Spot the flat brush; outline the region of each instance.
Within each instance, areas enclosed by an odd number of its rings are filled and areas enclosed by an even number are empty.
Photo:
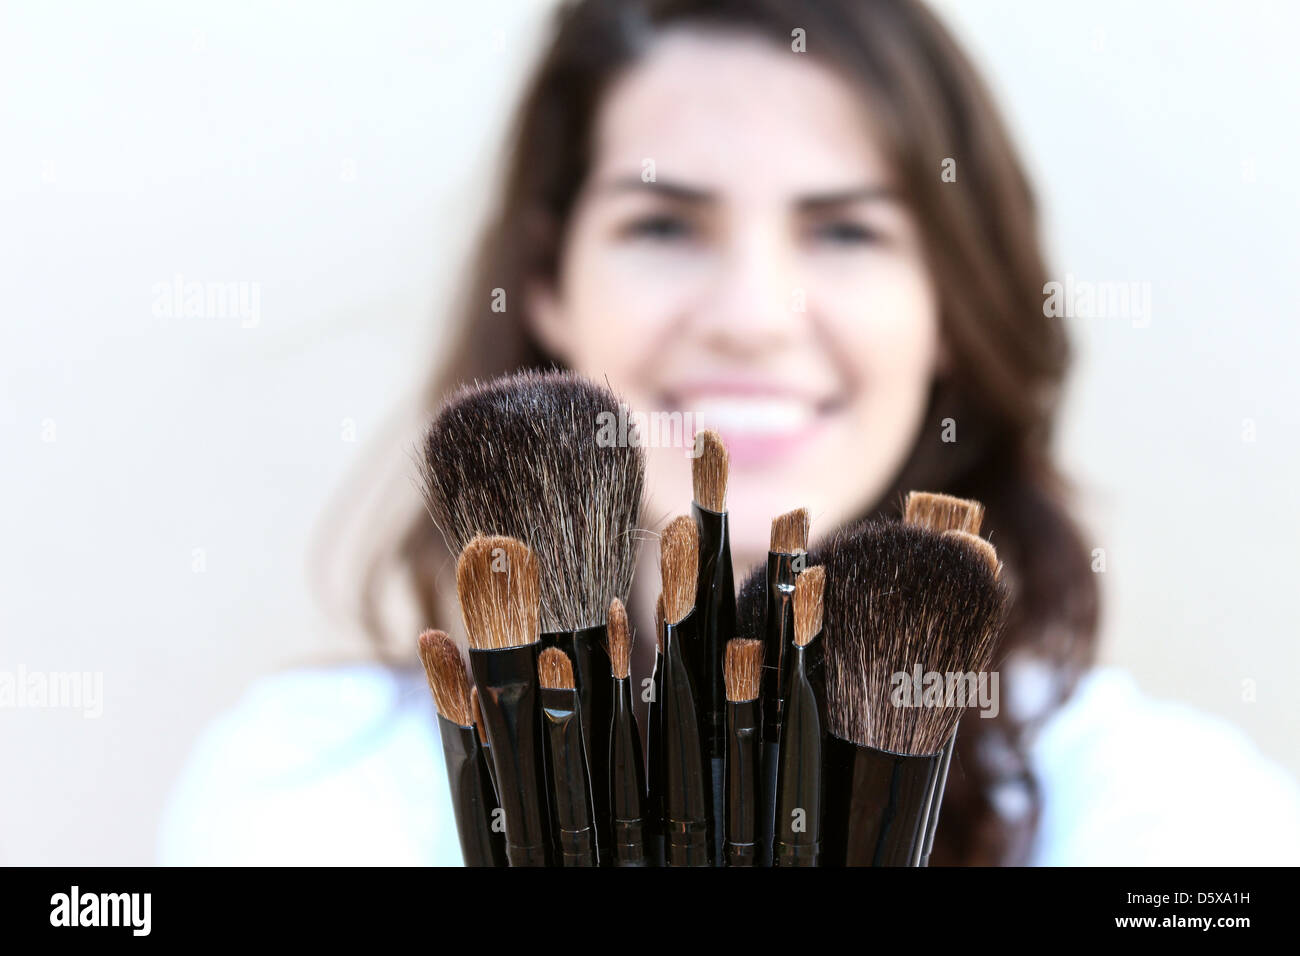
[[[818,566],[806,569],[797,579],[794,598],[794,632],[790,655],[784,717],[781,729],[773,853],[774,867],[807,867],[820,865],[823,788],[822,755],[827,731],[822,633],[825,568]]]
[[[426,437],[422,476],[430,513],[454,548],[461,548],[476,534],[510,535],[527,543],[537,556],[540,572],[540,619],[542,647],[559,646],[573,661],[585,748],[593,780],[606,780],[611,706],[605,617],[612,597],[628,598],[639,538],[636,533],[646,466],[640,441],[605,440],[604,423],[619,421],[620,402],[609,389],[568,372],[526,372],[467,387],[452,397],[432,423]],[[596,787],[597,838],[602,857],[608,857],[609,811],[605,787]]]
[[[491,748],[500,805],[504,811],[506,851],[510,866],[546,866],[551,857],[537,667],[538,657],[538,568],[532,552],[519,540],[501,536],[477,536],[462,550],[457,565],[457,592],[470,644],[470,663],[479,695],[484,727]]]
[[[943,494],[913,491],[908,493],[904,503],[903,522],[941,534],[950,531],[960,531],[972,536],[978,536],[982,523],[984,510],[982,503],[972,499],[965,499]],[[956,729],[943,746],[943,757],[928,800],[924,838],[915,865],[927,867],[932,847],[947,777],[955,747]]]
[[[810,522],[808,510],[800,508],[777,517],[772,521],[770,547],[767,564],[764,623],[765,661],[763,692],[764,739],[761,833],[765,865],[770,865],[775,823],[778,755],[784,706],[785,684],[788,680],[789,649],[793,638],[793,600],[797,575],[805,565]]]
[[[597,860],[593,829],[591,785],[587,773],[572,662],[562,650],[552,647],[541,650],[538,666],[547,768],[549,772],[553,831],[557,842],[558,858],[563,866],[596,866]]]
[[[609,610],[609,654],[611,662],[613,714],[611,719],[609,765],[609,801],[612,817],[612,835],[613,865],[623,867],[647,866],[645,815],[645,777],[641,741],[634,712],[630,672],[632,641],[625,608],[616,597]]]
[[[919,856],[929,804],[942,763],[942,749],[960,719],[962,708],[896,701],[897,675],[914,673],[980,673],[987,669],[1005,613],[1005,594],[985,558],[964,542],[905,524],[868,522],[838,536],[826,552],[827,581],[824,598],[828,734],[824,754],[823,865],[911,866]]]
[[[498,808],[496,797],[473,723],[465,665],[455,644],[445,632],[429,629],[418,637],[418,651],[435,701],[444,758],[447,769],[453,810],[465,866],[507,866],[503,834],[493,830],[493,820]]]
[[[711,784],[715,821],[722,820],[725,785],[723,776],[726,751],[726,699],[723,669],[724,645],[735,632],[736,605],[726,497],[730,458],[720,436],[713,430],[703,430],[695,435],[696,456],[692,463],[693,500],[692,512],[699,534],[698,584],[695,599],[701,637],[688,663],[700,695],[699,702],[706,747],[711,764]],[[721,854],[722,827],[715,827],[715,857]]]
[[[712,801],[708,763],[698,717],[696,692],[685,658],[684,647],[699,638],[694,602],[697,578],[698,534],[694,521],[686,515],[673,520],[661,536],[661,565],[665,616],[661,715],[662,729],[663,790],[666,866],[711,866],[713,862]]]
[[[726,726],[727,748],[725,762],[725,860],[728,867],[752,867],[759,864],[757,809],[761,777],[761,716],[760,693],[764,646],[762,640],[737,638],[726,643],[724,670],[726,694]]]

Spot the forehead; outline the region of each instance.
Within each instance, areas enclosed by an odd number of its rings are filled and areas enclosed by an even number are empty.
[[[759,37],[735,33],[681,29],[665,32],[641,59],[613,84],[597,113],[593,176],[640,173],[644,160],[654,160],[657,176],[732,193],[810,193],[885,181],[888,171],[872,129],[864,100],[846,80],[815,59]]]

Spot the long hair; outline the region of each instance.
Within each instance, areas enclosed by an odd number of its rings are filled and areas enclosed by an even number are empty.
[[[1093,655],[1099,601],[1087,550],[1066,508],[1063,483],[1051,457],[1050,442],[1070,353],[1064,328],[1041,307],[1046,274],[1031,190],[990,94],[950,35],[922,4],[911,0],[584,0],[561,7],[549,45],[528,84],[510,133],[502,185],[453,320],[453,335],[422,397],[423,413],[432,413],[458,383],[521,369],[558,365],[531,337],[519,308],[528,280],[555,276],[563,231],[589,167],[595,114],[612,80],[637,59],[665,26],[747,31],[788,49],[801,32],[807,55],[829,65],[859,91],[923,236],[928,267],[939,294],[941,331],[948,360],[933,385],[923,430],[891,489],[871,510],[894,515],[906,489],[940,491],[984,501],[987,533],[998,548],[1014,593],[1014,610],[996,659],[1032,662],[1049,680],[1049,705],[1034,715],[1004,705],[995,719],[964,719],[933,856],[935,864],[996,864],[1024,860],[1035,829],[1040,800],[1026,757],[1028,735],[1068,694]],[[407,573],[426,623],[453,620],[447,576],[451,558],[427,515],[412,512],[398,541],[386,540],[367,580],[363,608],[376,632],[381,581],[395,564]],[[1015,669],[1003,674],[1003,689],[1014,698]],[[493,310],[503,292],[508,308]]]

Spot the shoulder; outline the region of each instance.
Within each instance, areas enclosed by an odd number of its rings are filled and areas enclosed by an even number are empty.
[[[171,795],[160,830],[159,859],[163,864],[412,864],[460,862],[431,700],[422,678],[374,665],[292,671],[262,678],[251,685],[237,704],[201,734]]]
[[[1300,791],[1289,774],[1262,754],[1246,735],[1226,721],[1178,703],[1147,698],[1127,673],[1104,669],[1088,673],[1066,705],[1048,721],[1032,749],[1031,759],[1043,793],[1043,813],[1033,862],[1050,865],[1293,865],[1300,857]]]

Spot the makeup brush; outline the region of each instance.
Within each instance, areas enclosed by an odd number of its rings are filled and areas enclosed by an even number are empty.
[[[609,780],[612,831],[613,865],[625,867],[648,866],[645,848],[645,777],[641,741],[634,712],[630,672],[632,641],[625,608],[616,597],[611,603],[608,618],[609,646],[613,684],[613,713],[610,733]]]
[[[493,789],[495,794],[497,786],[495,776],[495,770],[492,760],[491,749],[487,739],[486,732],[482,716],[477,687],[471,687],[470,692],[471,711],[482,758],[487,770]]]
[[[773,855],[773,866],[802,867],[819,865],[821,848],[822,778],[822,752],[827,731],[824,674],[824,643],[822,639],[825,568],[817,565],[798,575],[793,602],[794,630],[790,654],[784,718],[781,726]]]
[[[435,703],[443,752],[449,779],[453,810],[465,866],[506,866],[504,836],[492,829],[493,816],[498,806],[474,727],[465,666],[456,645],[444,631],[427,630],[418,637],[418,650]]]
[[[728,867],[753,867],[759,864],[757,837],[757,803],[760,785],[761,723],[760,691],[764,647],[762,640],[737,638],[726,643],[724,670],[726,696],[726,726],[727,748],[725,763],[725,860]]]
[[[778,754],[784,705],[784,690],[788,675],[789,648],[793,637],[793,599],[796,577],[806,564],[810,520],[808,510],[801,508],[776,517],[772,522],[766,579],[764,620],[765,664],[763,690],[764,732],[762,810],[760,821],[760,835],[765,865],[771,865],[771,853],[775,822],[776,780],[778,769]]]
[[[609,389],[567,372],[526,372],[466,387],[452,397],[430,426],[425,442],[423,465],[424,490],[432,517],[454,548],[461,548],[476,534],[507,534],[526,542],[536,555],[541,575],[541,645],[561,647],[573,660],[585,748],[593,780],[606,780],[611,703],[605,624],[611,598],[627,601],[635,562],[645,462],[639,436],[618,433],[617,423],[627,420],[626,409]],[[609,824],[608,792],[603,786],[596,788],[597,841],[602,858],[608,856]]]
[[[572,663],[563,650],[552,646],[541,651],[538,663],[546,759],[549,776],[553,831],[558,845],[558,856],[562,866],[595,866],[597,861],[592,824],[592,800],[578,712],[579,704],[575,687]]]
[[[987,670],[1005,614],[1005,595],[987,560],[964,542],[904,524],[869,522],[839,536],[827,550],[824,608],[828,734],[824,754],[823,865],[911,866],[924,836],[925,816],[942,760],[942,749],[961,717],[961,706],[922,706],[898,697],[911,693],[911,673],[980,673]]]
[[[682,516],[671,521],[661,536],[661,568],[665,616],[661,715],[662,737],[664,822],[667,866],[711,866],[713,862],[712,804],[708,761],[700,728],[695,687],[685,661],[684,647],[699,638],[694,600],[696,590],[698,557],[698,531],[691,517]]]
[[[723,668],[724,645],[735,632],[736,601],[729,535],[729,516],[726,509],[729,457],[723,441],[715,430],[702,430],[695,435],[695,457],[692,463],[693,500],[692,512],[699,534],[699,569],[695,604],[699,618],[700,641],[688,661],[698,692],[706,747],[711,764],[711,784],[715,822],[723,817],[724,782],[723,777],[726,749],[725,715],[726,703]],[[715,858],[721,855],[722,827],[715,827]]]
[[[646,809],[652,865],[663,866],[665,857],[663,817],[663,770],[662,711],[664,631],[664,599],[662,592],[656,598],[655,619],[656,650],[651,681],[651,697],[648,707],[646,743],[647,747],[647,792]]]
[[[903,517],[904,523],[940,533],[956,529],[977,537],[983,520],[984,507],[980,502],[936,493],[911,491],[905,499]],[[955,746],[956,729],[953,734],[943,746],[943,756],[928,803],[925,836],[915,865],[927,866],[937,824],[943,791]]]
[[[505,817],[506,852],[511,866],[546,866],[550,860],[550,843],[537,670],[538,650],[538,568],[533,554],[520,540],[502,536],[476,536],[461,552],[456,568],[457,592],[470,645],[470,664],[480,695],[480,705],[493,758],[499,798]]]

